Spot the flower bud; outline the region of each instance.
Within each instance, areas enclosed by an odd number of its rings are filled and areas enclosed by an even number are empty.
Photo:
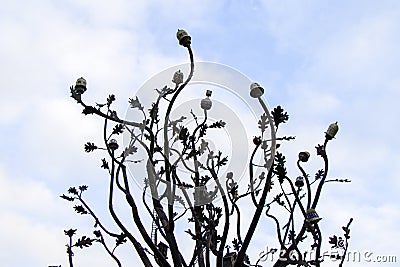
[[[177,85],[181,84],[182,82],[183,84],[183,73],[179,70],[175,72],[173,77],[172,82],[176,84]]]
[[[309,208],[311,209],[308,209],[306,216],[306,220],[311,223],[318,223],[321,219],[315,210],[316,209]]]
[[[300,161],[305,162],[307,162],[310,156],[310,153],[307,151],[302,151],[304,152],[300,152],[298,156]]]
[[[212,102],[209,97],[211,97],[212,91],[207,89],[206,94],[207,97],[201,100],[201,108],[204,110],[210,110],[212,106]]]
[[[116,140],[115,139],[111,139],[109,142],[108,146],[111,150],[115,151],[114,150],[118,149],[119,146]]]
[[[82,77],[80,78],[78,78],[75,85],[75,89],[74,87],[76,93],[80,95],[84,93],[87,89],[86,84],[87,84],[86,80]]]
[[[329,140],[333,139],[337,133],[339,128],[337,122],[330,124],[326,132],[326,138]]]
[[[189,47],[191,44],[191,38],[187,33],[185,30],[179,29],[178,30],[176,35],[180,45],[181,45],[185,47]]]
[[[295,185],[298,187],[303,187],[304,185],[304,178],[301,176],[300,176],[296,178]]]
[[[264,89],[257,83],[252,83],[250,86],[250,96],[254,98],[256,98],[261,97],[264,93]]]
[[[261,138],[262,137],[257,137],[257,136],[253,138],[253,143],[258,146],[259,145],[260,145],[262,141]]]

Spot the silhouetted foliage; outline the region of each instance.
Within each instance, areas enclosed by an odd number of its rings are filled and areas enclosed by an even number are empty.
[[[327,179],[328,162],[327,143],[334,138],[338,128],[337,124],[330,127],[330,131],[326,133],[324,143],[316,146],[316,154],[323,158],[324,168],[316,171],[313,182],[303,167],[311,156],[307,151],[300,152],[297,164],[299,175],[290,178],[286,165],[286,157],[278,150],[284,141],[293,141],[294,136],[276,136],[278,127],[288,121],[290,115],[279,105],[270,112],[261,97],[264,90],[256,83],[251,85],[251,96],[258,99],[264,111],[258,119],[258,125],[248,125],[260,131],[253,139],[251,158],[248,163],[247,186],[243,186],[233,172],[222,171],[231,159],[217,148],[211,149],[207,137],[208,131],[221,131],[227,124],[222,120],[217,120],[210,124],[206,111],[211,107],[210,100],[211,92],[206,92],[207,98],[201,105],[204,112],[203,118],[191,110],[189,115],[171,119],[170,114],[177,97],[192,78],[194,70],[193,54],[191,48],[191,39],[186,32],[179,30],[177,36],[180,44],[188,50],[191,63],[190,71],[185,80],[182,72],[178,70],[172,78],[175,88],[166,86],[156,90],[158,96],[147,110],[137,96],[128,100],[129,106],[143,118],[136,121],[122,120],[112,108],[116,97],[112,94],[101,104],[90,106],[83,102],[82,95],[86,90],[86,81],[81,77],[79,85],[70,88],[72,98],[83,107],[83,115],[93,114],[104,119],[103,137],[104,149],[88,141],[84,146],[85,152],[106,153],[106,158],[102,158],[100,167],[106,170],[109,177],[108,212],[119,230],[113,231],[94,211],[84,197],[87,186],[71,187],[59,197],[72,203],[75,213],[89,217],[94,221],[93,237],[84,234],[73,242],[77,229],[64,230],[69,239],[67,246],[70,267],[73,267],[73,248],[83,249],[100,243],[118,267],[123,265],[118,255],[117,248],[127,243],[132,245],[144,266],[193,266],[208,267],[214,264],[218,267],[260,266],[268,256],[280,252],[273,266],[320,266],[326,255],[321,254],[323,232],[318,224],[321,219],[316,211],[323,186],[328,182],[351,182],[342,178]],[[264,216],[275,225],[277,242],[269,246],[277,246],[259,254],[256,260],[247,255],[259,222]],[[332,235],[328,241],[332,248],[343,251],[334,257],[341,260],[341,267],[348,248],[352,218],[343,229],[343,236]],[[133,186],[127,169],[133,164],[142,166],[146,177],[138,177],[144,182],[142,195],[133,194]],[[119,210],[114,208],[116,196],[126,201],[132,220],[125,221]],[[189,245],[178,240],[178,232],[187,234],[186,242],[193,242],[191,255],[184,255],[182,247]],[[176,221],[187,221],[188,229],[178,229]],[[243,210],[254,215],[246,218],[245,227],[242,227]],[[316,252],[312,258],[305,257],[310,249]],[[190,115],[196,127],[190,127],[187,122]],[[122,134],[130,137],[121,142]],[[256,154],[262,159],[260,164],[255,158]],[[132,175],[143,176],[140,171]],[[135,234],[130,230],[135,226]],[[150,220],[152,225],[145,225]],[[243,155],[244,161],[248,155]]]

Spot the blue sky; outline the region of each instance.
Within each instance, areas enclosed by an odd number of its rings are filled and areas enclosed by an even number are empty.
[[[90,232],[91,221],[75,215],[69,205],[58,198],[70,185],[88,184],[92,189],[88,195],[98,210],[105,204],[102,189],[107,177],[98,167],[98,157],[83,153],[83,143],[100,139],[101,121],[83,116],[80,109],[69,96],[69,88],[80,75],[87,78],[90,88],[85,96],[90,101],[100,101],[113,92],[117,97],[117,106],[124,112],[129,97],[149,78],[168,67],[187,62],[185,51],[177,45],[175,34],[178,28],[185,28],[191,35],[196,59],[226,64],[242,72],[265,87],[267,100],[271,106],[283,105],[290,114],[290,122],[281,133],[298,136],[295,142],[285,147],[293,176],[297,175],[294,163],[298,150],[312,150],[321,139],[327,125],[339,120],[340,132],[329,148],[332,177],[346,177],[352,180],[352,184],[327,186],[320,213],[328,235],[346,223],[349,217],[354,217],[350,249],[356,251],[370,251],[377,255],[396,255],[400,261],[399,233],[396,223],[400,219],[398,190],[400,166],[398,130],[400,74],[397,67],[400,60],[400,3],[396,1],[149,1],[78,1],[23,0],[19,1],[3,1],[0,11],[0,56],[2,104],[0,109],[0,261],[6,266],[28,266],[67,265],[64,230],[70,227],[79,227],[81,235]],[[77,266],[113,266],[108,258],[99,256],[99,250],[94,248],[87,251],[87,257],[77,251]],[[348,266],[365,266],[365,262],[348,264]],[[265,247],[260,239],[255,250]],[[382,263],[378,266],[395,266],[395,263]],[[318,160],[309,167],[319,168]]]

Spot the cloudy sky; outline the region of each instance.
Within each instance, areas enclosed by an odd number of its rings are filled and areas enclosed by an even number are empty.
[[[196,59],[221,63],[233,67],[264,86],[270,106],[283,105],[290,115],[290,122],[282,132],[298,137],[287,149],[288,167],[296,175],[295,161],[297,152],[304,149],[314,152],[314,146],[322,140],[325,129],[331,122],[339,121],[340,129],[337,138],[330,144],[331,176],[352,179],[350,184],[331,184],[326,187],[319,212],[324,219],[321,223],[326,230],[325,243],[332,230],[339,233],[349,217],[354,217],[350,251],[372,252],[371,261],[378,256],[396,256],[400,260],[399,231],[396,224],[399,220],[400,160],[398,130],[400,75],[398,65],[400,61],[400,3],[396,1],[281,1],[132,1],[52,0],[3,0],[0,9],[0,74],[2,102],[0,109],[0,260],[5,267],[67,265],[65,229],[78,227],[81,235],[90,233],[92,221],[76,216],[69,205],[58,197],[70,186],[85,183],[91,187],[88,197],[99,211],[106,203],[103,191],[107,176],[98,167],[100,158],[83,153],[83,144],[89,140],[96,141],[101,137],[101,121],[81,115],[81,110],[69,96],[69,88],[80,75],[88,79],[89,89],[85,96],[91,102],[100,102],[113,92],[117,97],[117,105],[124,113],[128,100],[144,82],[163,69],[187,62],[186,51],[177,45],[175,34],[178,28],[185,28],[191,35]],[[76,251],[77,266],[113,266],[111,260],[101,254],[98,248],[90,248],[86,254]],[[395,266],[396,263],[367,263],[372,266]],[[347,266],[365,266],[367,262],[361,261]],[[268,245],[260,241],[256,251]]]

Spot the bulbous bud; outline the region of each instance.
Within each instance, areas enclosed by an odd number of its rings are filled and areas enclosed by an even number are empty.
[[[256,98],[261,97],[264,93],[264,89],[257,83],[252,83],[250,86],[250,96],[254,98]]]
[[[315,210],[311,208],[307,210],[306,218],[308,222],[313,223],[318,223],[321,219]]]
[[[172,82],[176,84],[177,85],[181,84],[182,82],[183,84],[183,77],[184,77],[182,72],[179,69],[176,73],[175,71],[172,81]]]
[[[262,141],[261,138],[262,137],[257,137],[257,136],[253,138],[253,143],[258,146],[259,145],[260,145]]]
[[[210,110],[212,106],[212,102],[209,97],[207,97],[201,100],[201,108],[204,110]]]
[[[180,45],[181,45],[185,47],[189,47],[191,44],[191,38],[187,33],[185,30],[179,29],[178,30],[176,35]]]
[[[307,162],[310,156],[310,153],[307,151],[302,151],[304,152],[300,152],[298,156],[300,161],[305,162]]]
[[[298,187],[303,187],[304,185],[304,178],[301,176],[300,176],[296,178],[295,185]]]
[[[118,149],[119,146],[116,140],[115,139],[111,139],[109,142],[108,146],[111,150],[115,151],[114,150]]]
[[[78,78],[75,85],[74,89],[77,94],[83,94],[87,89],[86,84],[87,86],[87,84],[86,80],[82,77],[80,78]]]
[[[330,124],[326,132],[326,138],[329,140],[333,139],[337,133],[339,128],[337,122]]]
[[[210,110],[212,106],[212,102],[209,97],[211,97],[212,93],[212,91],[211,90],[207,90],[206,93],[206,98],[202,99],[201,102],[201,108],[204,110]]]

